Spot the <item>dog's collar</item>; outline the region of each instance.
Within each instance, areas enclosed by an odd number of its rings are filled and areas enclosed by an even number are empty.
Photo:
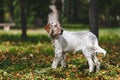
[[[57,38],[59,36],[57,35],[62,35],[64,30],[62,29],[61,28],[60,34],[56,35],[52,35],[53,33],[53,29],[51,32],[50,37],[53,38]]]
[[[59,35],[62,35],[64,30],[62,28],[61,31]],[[53,33],[53,29],[50,34],[51,36]]]
[[[64,30],[62,28],[60,34],[61,35],[62,35]]]

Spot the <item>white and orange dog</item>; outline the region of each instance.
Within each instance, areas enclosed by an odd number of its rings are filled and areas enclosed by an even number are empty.
[[[99,71],[100,67],[100,63],[97,57],[96,58],[96,53],[104,53],[102,54],[106,55],[106,51],[99,46],[98,44],[98,40],[96,36],[92,33],[87,31],[85,32],[86,31],[78,32],[73,32],[64,30],[61,28],[59,23],[57,22],[52,22],[48,23],[45,27],[46,32],[47,31],[52,41],[52,43],[54,46],[55,56],[52,64],[52,68],[57,68],[58,63],[61,62],[62,67],[66,67],[66,55],[65,53],[69,51],[76,52],[82,50],[83,53],[88,62],[89,66],[89,72],[93,72],[94,70],[95,65],[96,67],[96,71]]]

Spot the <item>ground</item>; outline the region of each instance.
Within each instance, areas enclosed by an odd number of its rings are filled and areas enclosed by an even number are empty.
[[[105,49],[107,52],[106,58],[105,56],[104,58],[102,54],[97,55],[101,63],[101,69],[98,73],[92,72],[94,73],[89,73],[88,70],[88,64],[85,58],[82,53],[83,52],[78,52],[74,54],[72,53],[68,53],[67,56],[67,68],[61,68],[60,65],[57,69],[53,69],[52,70],[51,65],[54,55],[53,47],[51,44],[49,37],[48,37],[46,32],[42,29],[34,30],[28,30],[28,39],[27,39],[24,41],[20,39],[21,30],[11,30],[8,32],[6,32],[2,30],[0,32],[0,79],[3,80],[37,80],[42,79],[53,80],[51,79],[60,80],[64,80],[62,79],[71,80],[75,79],[78,80],[120,80],[120,34],[120,28],[116,28],[112,29],[111,28],[107,29],[106,28],[104,29],[100,29],[99,33],[100,33],[99,39],[99,43],[101,47]],[[75,30],[80,30],[78,29],[74,29]],[[73,30],[73,29],[69,29],[69,30]]]

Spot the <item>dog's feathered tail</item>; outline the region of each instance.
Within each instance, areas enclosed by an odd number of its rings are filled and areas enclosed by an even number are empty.
[[[98,41],[94,41],[94,49],[96,54],[101,53],[103,53],[104,57],[106,56],[106,50],[105,50],[98,45]]]
[[[102,48],[99,46],[97,37],[93,34],[89,36],[91,37],[90,38],[92,43],[92,48],[95,54],[102,53],[103,53],[104,57],[106,56],[106,51]]]
[[[106,51],[102,48],[98,46],[95,50],[95,52],[96,54],[101,53],[103,53],[105,58],[106,54]]]

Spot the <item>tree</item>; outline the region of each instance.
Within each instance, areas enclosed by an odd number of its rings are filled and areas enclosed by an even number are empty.
[[[55,5],[56,0],[51,0],[51,5],[49,5],[50,10],[51,10],[50,14],[48,14],[48,22],[55,21],[59,22],[59,17],[58,19],[59,15],[58,17],[58,11]]]
[[[3,5],[4,1],[2,0],[0,2],[0,22],[3,22],[4,20],[4,12]]]
[[[22,33],[21,37],[22,39],[26,39],[27,36],[26,31],[27,30],[26,23],[26,6],[27,0],[20,0],[20,6],[21,14],[20,12],[21,19],[21,23]]]
[[[59,18],[58,16],[58,18],[61,24],[62,22],[64,9],[64,0],[56,0],[55,5],[57,9],[58,13]]]
[[[62,1],[60,0],[51,0],[51,5],[50,3],[49,7],[51,11],[48,15],[48,22],[54,21],[61,22],[61,17],[62,11],[61,13],[62,9]]]
[[[90,3],[89,10],[89,21],[90,27],[90,31],[96,35],[98,38],[98,0],[90,0],[90,1],[89,5]]]

